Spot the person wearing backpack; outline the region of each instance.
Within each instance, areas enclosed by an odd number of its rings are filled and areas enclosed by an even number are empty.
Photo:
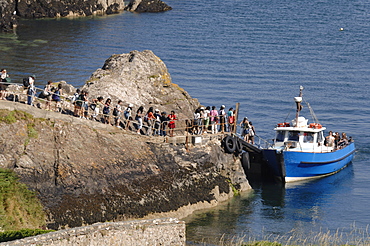
[[[133,120],[131,115],[133,108],[133,104],[130,103],[124,112],[124,115],[126,120],[125,129],[129,129],[130,127],[130,122]]]
[[[104,122],[105,124],[109,124],[110,122],[110,118],[109,113],[110,115],[110,108],[111,100],[112,99],[108,98],[105,103],[104,107],[103,108],[103,116]]]
[[[160,131],[161,121],[160,117],[161,117],[160,111],[159,109],[155,109],[154,118],[155,116],[154,125],[154,129],[153,136],[158,135],[160,135]]]
[[[55,110],[56,112],[60,112],[61,110],[61,104],[60,106],[62,91],[62,85],[63,84],[59,83],[57,88],[54,92],[52,96],[52,101],[55,101]]]
[[[75,97],[74,104],[74,116],[77,117],[82,117],[81,113],[83,101],[84,94],[82,90],[81,93],[79,89],[77,89],[76,93],[80,93]]]
[[[27,103],[28,105],[32,105],[33,107],[33,100],[35,96],[36,92],[36,88],[34,86],[35,79],[35,75],[33,75],[28,78],[29,85],[27,89]]]
[[[115,120],[115,126],[119,128],[123,128],[120,125],[121,120],[122,108],[122,100],[119,100],[116,106],[113,111],[113,115]]]

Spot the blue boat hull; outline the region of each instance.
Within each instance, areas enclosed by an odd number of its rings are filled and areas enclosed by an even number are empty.
[[[264,159],[266,160],[269,167],[275,175],[275,177],[284,182],[290,182],[320,177],[329,175],[339,171],[352,161],[355,151],[355,144],[353,142],[344,148],[333,152],[325,153],[312,153],[304,152],[284,151],[281,153],[277,153],[276,150],[268,149],[263,150]]]

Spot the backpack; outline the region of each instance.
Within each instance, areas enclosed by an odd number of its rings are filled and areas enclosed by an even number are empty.
[[[113,116],[118,116],[118,112],[119,112],[117,108],[114,108],[113,112]]]
[[[103,110],[103,114],[106,115],[110,114],[109,113],[109,106],[104,106]]]
[[[75,102],[76,105],[80,107],[82,107],[83,102],[84,98],[84,95],[80,94],[77,98]]]
[[[147,113],[144,117],[144,122],[148,122],[148,116]]]
[[[30,78],[23,78],[23,85],[26,89],[27,88],[30,86],[29,79]]]

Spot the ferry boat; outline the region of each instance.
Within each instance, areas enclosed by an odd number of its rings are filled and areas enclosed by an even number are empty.
[[[341,170],[352,161],[355,151],[355,144],[350,138],[345,145],[338,147],[325,145],[324,131],[327,129],[319,123],[312,109],[308,103],[307,104],[315,122],[309,124],[307,119],[299,114],[302,109],[302,92],[303,88],[301,85],[299,96],[294,98],[297,107],[295,119],[290,122],[279,123],[274,129],[276,133],[272,147],[262,149],[263,158],[265,159],[267,164],[272,171],[275,177],[278,177],[283,182],[292,182],[321,177],[333,174]]]

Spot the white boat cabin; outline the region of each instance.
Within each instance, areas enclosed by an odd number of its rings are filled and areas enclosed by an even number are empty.
[[[324,137],[323,132],[326,128],[316,123],[307,124],[308,120],[303,117],[298,117],[298,125],[295,119],[290,123],[279,123],[275,129],[276,135],[274,141],[274,148],[278,150],[292,151],[305,152],[316,152],[320,153],[325,152],[329,152],[333,151],[333,147],[328,147],[324,145],[325,138]]]

